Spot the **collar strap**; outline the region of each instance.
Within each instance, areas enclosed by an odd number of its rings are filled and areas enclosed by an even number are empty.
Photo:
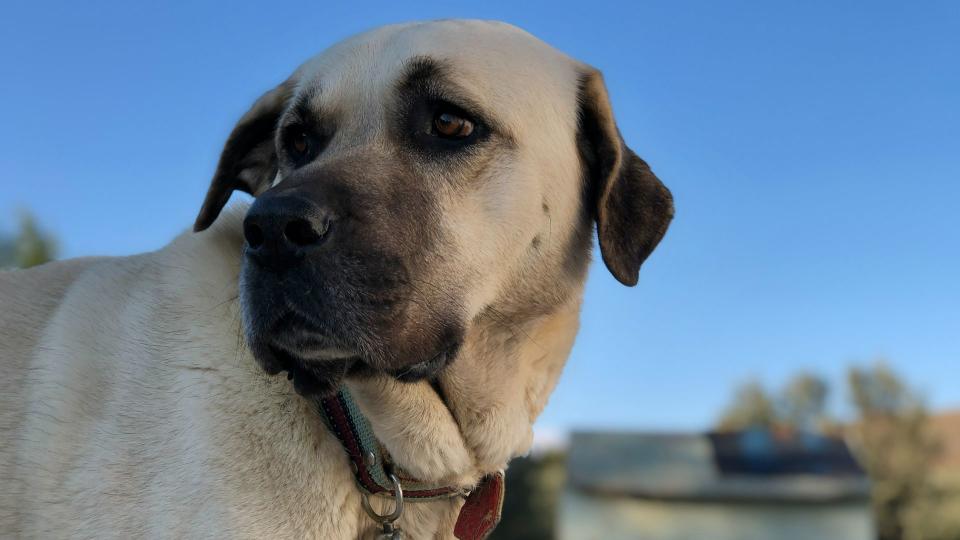
[[[454,486],[434,486],[403,475],[393,466],[388,454],[376,439],[372,427],[347,390],[342,388],[337,394],[316,400],[317,407],[326,425],[340,442],[349,458],[358,486],[364,494],[372,495],[379,494],[396,497],[397,494],[390,476],[396,476],[402,485],[402,498],[411,502],[444,499],[460,496],[467,497],[455,526],[455,536],[461,540],[481,540],[487,537],[499,521],[504,497],[504,476],[501,470],[487,476],[471,491]]]
[[[347,390],[341,389],[336,395],[319,400],[320,410],[327,426],[335,435],[348,455],[359,487],[369,495],[382,494],[396,496],[389,474],[395,474],[403,484],[403,498],[416,500],[448,498],[466,494],[465,490],[452,486],[431,486],[405,476],[396,471],[388,459],[389,457],[376,439],[371,426]]]

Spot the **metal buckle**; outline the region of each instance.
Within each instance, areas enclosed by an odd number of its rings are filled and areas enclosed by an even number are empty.
[[[381,526],[381,533],[379,538],[390,538],[397,539],[401,538],[401,531],[392,524],[399,519],[402,515],[404,507],[404,503],[402,487],[400,481],[394,474],[390,473],[388,476],[391,481],[394,493],[394,499],[395,505],[391,513],[383,515],[378,514],[371,506],[367,492],[361,490],[361,498],[362,506],[367,515]]]

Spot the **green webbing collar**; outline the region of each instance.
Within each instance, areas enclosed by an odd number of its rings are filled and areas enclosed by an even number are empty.
[[[326,425],[338,439],[349,457],[357,483],[363,495],[364,508],[382,527],[381,533],[396,538],[401,534],[393,525],[403,512],[403,500],[425,501],[462,496],[466,498],[460,510],[453,533],[460,540],[485,540],[500,521],[504,497],[504,474],[502,470],[487,475],[470,491],[454,486],[432,486],[405,476],[391,462],[388,454],[377,440],[370,424],[346,389],[342,388],[336,395],[316,400],[317,406]],[[387,494],[395,498],[395,510],[385,517],[375,513],[370,507],[366,497],[375,494]]]
[[[339,440],[350,458],[357,482],[361,489],[369,494],[383,493],[395,495],[390,475],[394,474],[402,482],[404,499],[428,500],[466,495],[466,490],[453,486],[433,486],[405,476],[393,466],[388,454],[377,441],[370,423],[362,413],[347,389],[342,388],[336,395],[318,400],[318,407],[327,426]]]

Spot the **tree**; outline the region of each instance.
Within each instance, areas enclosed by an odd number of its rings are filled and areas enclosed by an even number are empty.
[[[773,427],[777,420],[776,408],[773,401],[761,384],[755,381],[751,381],[738,388],[732,403],[723,414],[718,426],[720,430],[738,430],[752,428],[768,428]]]
[[[0,268],[8,267],[27,268],[47,262],[55,258],[56,246],[54,239],[39,228],[31,214],[24,212],[20,218],[20,229],[18,235],[12,238],[0,238]]]
[[[826,404],[829,388],[824,379],[816,375],[808,373],[801,373],[791,379],[779,393],[772,394],[756,381],[747,382],[738,389],[731,404],[722,415],[718,428],[723,431],[780,427],[790,429],[813,431],[824,431],[829,424],[826,412]]]
[[[52,237],[40,230],[31,214],[23,213],[20,220],[20,233],[16,245],[16,260],[20,268],[27,268],[49,262],[55,258],[56,247]]]
[[[851,393],[854,404],[861,416],[895,416],[906,411],[923,409],[922,401],[906,387],[905,383],[884,362],[879,362],[871,368],[852,368],[848,374]]]
[[[944,531],[941,526],[945,518],[935,507],[936,494],[930,481],[930,467],[939,452],[938,444],[929,434],[927,428],[927,414],[921,399],[885,364],[879,363],[871,368],[851,368],[848,378],[852,400],[859,414],[859,420],[850,428],[850,438],[861,462],[873,482],[872,500],[878,533],[880,540],[958,538],[960,531]],[[941,528],[934,534],[933,526]]]
[[[808,373],[800,373],[790,380],[781,393],[778,403],[781,422],[793,428],[808,431],[823,431],[827,420],[826,415],[826,401],[829,390],[828,385],[824,379],[816,375]]]

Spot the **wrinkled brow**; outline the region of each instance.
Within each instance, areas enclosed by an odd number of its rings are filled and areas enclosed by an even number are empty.
[[[405,62],[398,80],[398,91],[409,91],[427,87],[436,87],[448,82],[450,69],[446,63],[428,56],[415,56]]]
[[[315,108],[320,96],[321,92],[319,85],[313,85],[299,93],[289,103],[283,115],[281,115],[279,123],[281,125],[299,122],[302,123],[308,123],[314,120],[318,113]]]
[[[397,80],[397,90],[400,95],[407,98],[417,95],[424,95],[429,98],[449,102],[463,109],[476,117],[494,131],[507,136],[509,132],[504,125],[499,123],[494,115],[489,113],[468,90],[456,82],[456,74],[454,66],[448,60],[440,60],[427,55],[410,57],[405,63]]]

